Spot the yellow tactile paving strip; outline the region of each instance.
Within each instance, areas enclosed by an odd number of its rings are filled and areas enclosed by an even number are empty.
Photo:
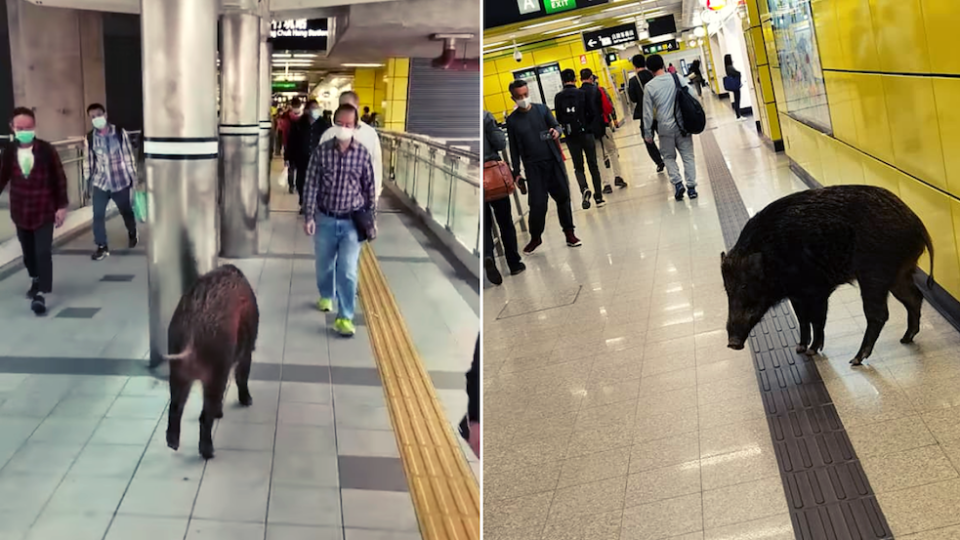
[[[479,488],[456,439],[454,432],[437,397],[431,380],[418,355],[399,309],[373,252],[368,245],[363,247],[360,259],[360,296],[372,345],[386,394],[389,411],[422,535],[425,540],[480,540],[480,503]]]

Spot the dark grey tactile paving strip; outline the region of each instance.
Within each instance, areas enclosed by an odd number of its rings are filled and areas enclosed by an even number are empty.
[[[55,317],[60,318],[87,319],[91,319],[102,309],[100,308],[67,307],[58,312]]]
[[[861,540],[894,538],[813,358],[794,352],[799,340],[799,330],[789,304],[785,301],[769,311],[750,336],[750,346],[796,537],[801,540]],[[749,215],[712,131],[706,131],[700,138],[725,242],[729,249],[734,245]]]
[[[263,253],[258,255],[254,258],[271,259],[294,260],[313,260],[315,256],[311,253]],[[377,256],[378,260],[382,263],[387,262],[412,263],[418,264],[425,263],[432,263],[433,261],[428,257],[390,256]],[[72,256],[84,256],[89,257],[92,251],[88,249],[72,248],[63,248],[53,250],[53,255]],[[132,250],[126,250],[111,251],[111,256],[129,257],[133,256],[142,257],[146,256],[146,250],[143,248],[136,248]]]
[[[165,377],[165,372],[152,372],[147,368],[147,360],[127,359],[53,357],[0,356],[0,373],[79,375]],[[251,371],[251,380],[263,381],[301,382],[310,383],[330,383],[339,385],[382,386],[378,369],[367,367],[324,366],[297,364],[275,364],[254,362]],[[434,371],[429,372],[438,390],[463,390],[465,386],[465,374],[457,372]]]

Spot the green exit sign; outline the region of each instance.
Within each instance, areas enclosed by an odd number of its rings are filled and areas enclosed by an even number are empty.
[[[576,0],[543,0],[546,13],[551,14],[557,13],[574,9],[577,7]]]
[[[272,86],[274,91],[282,91],[286,90],[291,91],[295,91],[298,86],[296,82],[292,81],[274,81]]]

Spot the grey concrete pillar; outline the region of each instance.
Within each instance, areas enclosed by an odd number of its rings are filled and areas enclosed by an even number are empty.
[[[270,209],[271,182],[271,166],[272,162],[271,133],[272,129],[271,114],[272,86],[272,47],[268,40],[270,33],[271,20],[266,0],[262,0],[261,16],[260,67],[259,125],[260,129],[258,145],[259,149],[259,194],[260,198],[259,215],[259,221],[265,221],[269,219]]]
[[[150,320],[151,366],[158,365],[167,350],[167,327],[181,296],[201,275],[214,269],[218,263],[218,222],[217,191],[218,149],[216,103],[216,29],[220,0],[141,0],[144,119],[144,147],[150,233],[147,246]]]
[[[241,0],[238,6],[232,7],[222,15],[220,52],[221,70],[220,130],[221,146],[221,256],[228,258],[245,258],[257,255],[258,210],[260,199],[259,176],[259,162],[260,27],[259,6],[256,0]]]

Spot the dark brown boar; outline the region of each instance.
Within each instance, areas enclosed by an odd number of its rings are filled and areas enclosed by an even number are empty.
[[[249,283],[241,271],[233,265],[225,265],[201,277],[182,297],[173,315],[168,331],[168,349],[171,354],[166,357],[170,362],[170,402],[167,435],[167,445],[174,450],[179,449],[181,418],[193,381],[200,380],[203,386],[204,401],[200,421],[200,435],[199,452],[206,460],[213,457],[212,429],[214,420],[223,417],[223,398],[230,371],[236,365],[235,376],[240,402],[244,407],[252,404],[248,383],[253,353],[258,333],[259,313],[256,297]]]
[[[721,254],[721,267],[728,300],[728,347],[742,350],[751,330],[769,309],[786,298],[790,300],[798,317],[801,335],[797,350],[812,356],[822,350],[829,297],[838,286],[856,281],[860,287],[867,327],[860,349],[850,363],[859,366],[870,354],[888,317],[887,296],[891,292],[908,311],[908,328],[900,342],[910,344],[919,331],[922,294],[913,279],[917,263],[925,248],[929,251],[931,264],[928,286],[933,285],[933,247],[928,233],[919,217],[890,191],[873,186],[849,185],[804,191],[784,197],[772,203],[748,221],[733,249],[727,254]]]

